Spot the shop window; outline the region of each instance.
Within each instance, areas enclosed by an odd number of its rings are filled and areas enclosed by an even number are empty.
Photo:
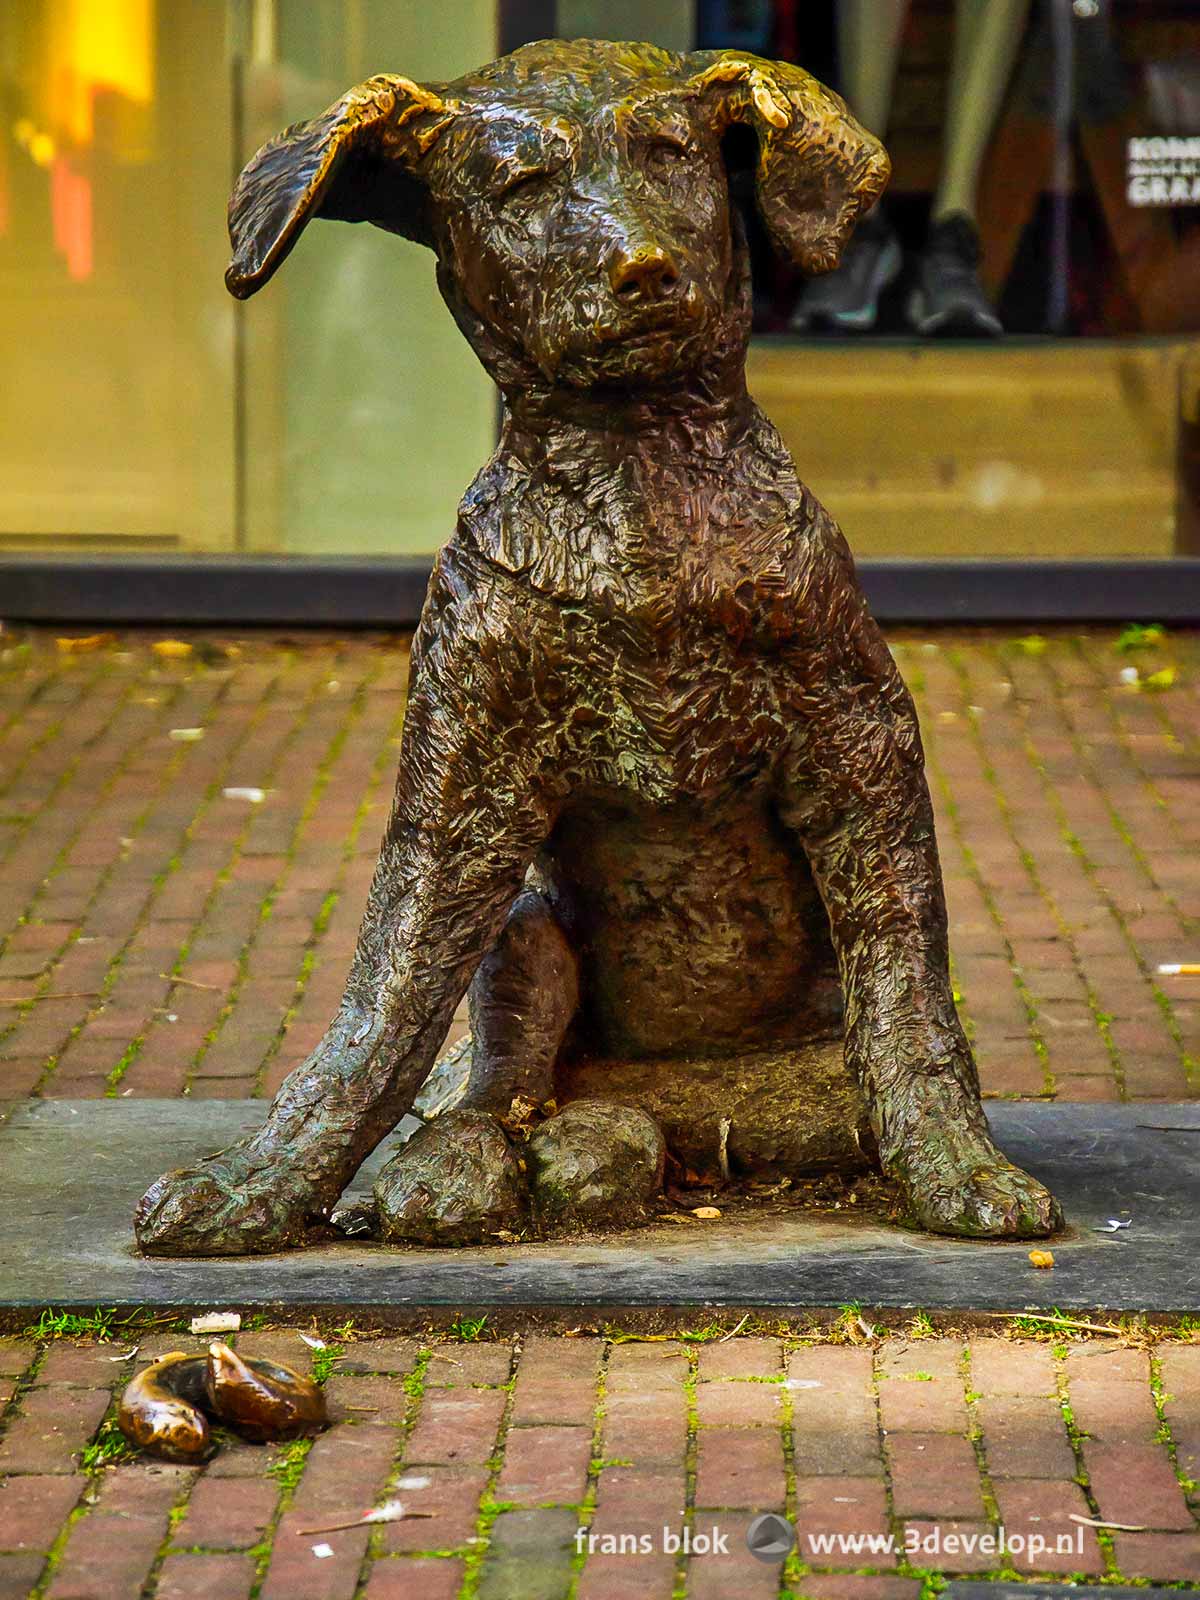
[[[697,23],[701,45],[744,48],[800,62],[837,87],[863,122],[886,140],[895,167],[889,195],[855,240],[839,273],[807,285],[770,260],[756,230],[757,327],[761,332],[930,337],[1179,335],[1200,332],[1200,11],[1192,0],[877,0],[831,0],[827,6],[788,0],[700,0]]]

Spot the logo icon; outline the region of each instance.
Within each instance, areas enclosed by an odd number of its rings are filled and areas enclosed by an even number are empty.
[[[765,1563],[782,1562],[792,1549],[796,1541],[795,1529],[788,1520],[778,1514],[764,1513],[755,1518],[747,1528],[746,1541],[750,1553],[757,1559]]]

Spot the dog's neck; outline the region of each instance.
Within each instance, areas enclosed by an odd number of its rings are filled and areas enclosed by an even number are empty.
[[[529,464],[570,458],[603,474],[616,462],[635,454],[648,463],[663,459],[679,462],[680,452],[706,459],[723,456],[736,446],[757,413],[746,387],[741,364],[732,373],[695,375],[686,382],[658,388],[622,389],[575,389],[564,386],[530,386],[506,390],[501,449],[510,451]]]
[[[741,361],[727,364],[723,381],[693,373],[662,389],[576,390],[537,384],[505,385],[505,420],[497,449],[463,498],[456,538],[545,595],[660,627],[665,614],[685,618],[717,584],[756,560],[774,569],[793,547],[801,491],[782,441],[747,393]]]

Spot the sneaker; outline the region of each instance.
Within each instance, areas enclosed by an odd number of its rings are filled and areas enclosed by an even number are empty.
[[[981,285],[978,274],[980,251],[978,231],[969,217],[957,212],[932,225],[925,250],[919,262],[915,282],[907,307],[910,325],[924,336],[1001,336],[1004,330]]]
[[[880,294],[900,273],[903,253],[888,223],[875,211],[860,224],[851,239],[836,270],[807,281],[790,319],[790,328],[797,332],[824,330],[857,332],[872,329],[877,321]]]

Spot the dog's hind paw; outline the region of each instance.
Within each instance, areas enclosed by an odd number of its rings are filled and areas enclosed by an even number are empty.
[[[292,1192],[280,1173],[269,1166],[251,1169],[236,1147],[201,1166],[171,1170],[154,1182],[139,1203],[135,1215],[135,1233],[139,1250],[147,1255],[220,1256],[266,1253],[302,1243],[308,1218],[309,1194]]]

